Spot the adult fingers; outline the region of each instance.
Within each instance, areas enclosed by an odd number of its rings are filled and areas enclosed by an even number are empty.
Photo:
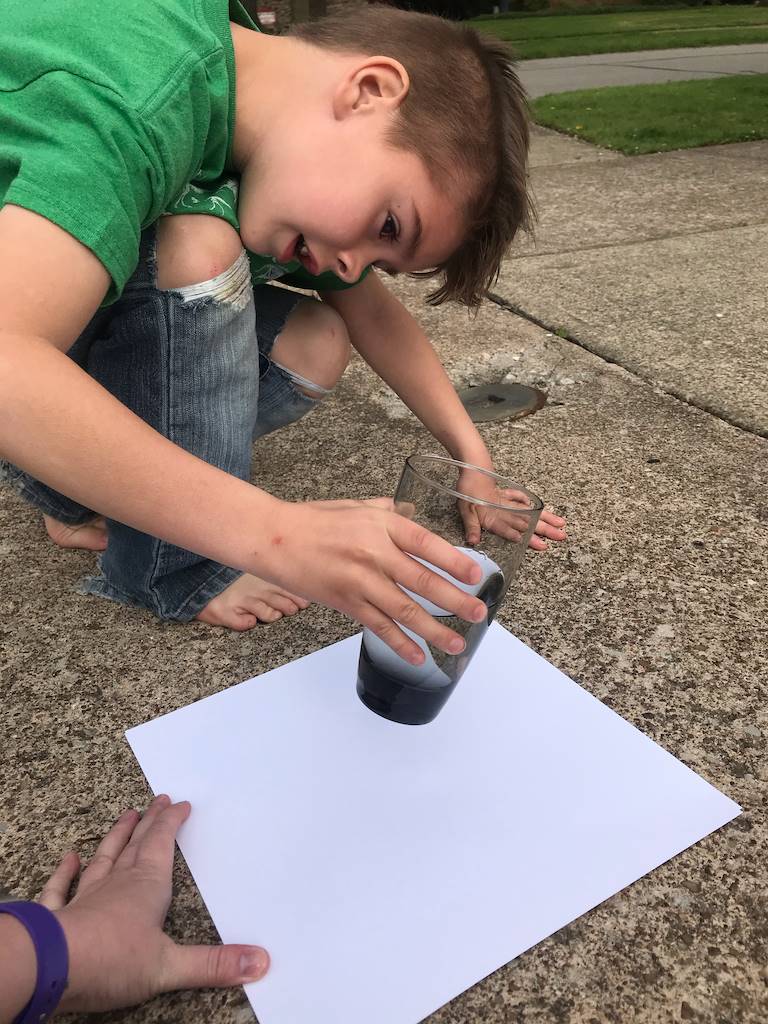
[[[80,859],[76,851],[70,851],[63,858],[43,888],[39,902],[50,910],[60,910],[66,905],[70,888],[80,868]]]
[[[85,892],[91,886],[100,881],[110,873],[116,861],[129,842],[139,820],[139,814],[134,810],[128,810],[122,814],[101,842],[82,875],[78,888],[78,894]]]
[[[136,852],[136,864],[161,873],[170,879],[173,863],[175,841],[179,829],[190,814],[191,806],[186,800],[166,807],[154,817],[149,828],[143,836]]]
[[[161,793],[152,800],[134,829],[130,841],[126,847],[121,858],[121,864],[128,866],[134,864],[143,838],[151,828],[154,822],[170,804],[170,796]]]
[[[173,946],[167,955],[162,981],[162,991],[193,988],[224,987],[244,984],[260,980],[268,971],[270,964],[269,954],[262,946],[234,945],[212,946]]]

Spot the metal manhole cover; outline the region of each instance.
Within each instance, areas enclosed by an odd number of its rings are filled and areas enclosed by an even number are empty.
[[[547,397],[546,393],[528,386],[507,382],[495,384],[475,386],[458,391],[459,397],[474,422],[486,422],[510,418],[515,419],[531,414],[539,410],[546,402]]]

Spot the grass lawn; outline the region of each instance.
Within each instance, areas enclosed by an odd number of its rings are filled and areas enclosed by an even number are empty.
[[[768,75],[746,75],[651,85],[611,87],[545,95],[532,103],[533,119],[542,125],[630,155],[706,145],[768,138]]]
[[[758,42],[768,42],[768,7],[740,6],[718,6],[655,11],[649,10],[587,15],[544,15],[525,17],[506,17],[474,19],[473,27],[511,42],[520,57],[527,59],[586,54]]]

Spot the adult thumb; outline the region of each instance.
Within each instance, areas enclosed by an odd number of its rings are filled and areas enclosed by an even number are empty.
[[[269,954],[263,947],[231,944],[214,946],[175,946],[167,968],[164,987],[166,991],[191,988],[234,986],[260,980],[268,971],[270,964]]]

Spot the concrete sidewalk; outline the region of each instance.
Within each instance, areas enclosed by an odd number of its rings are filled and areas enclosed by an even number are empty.
[[[544,555],[529,555],[520,585],[499,619],[525,642],[743,806],[744,815],[520,957],[435,1014],[430,1024],[763,1024],[768,1017],[768,898],[765,869],[768,708],[766,645],[768,638],[768,463],[765,332],[766,150],[761,143],[631,160],[544,132],[536,132],[533,176],[542,214],[539,248],[521,246],[505,265],[496,295],[473,320],[460,310],[424,306],[424,285],[399,280],[394,285],[428,329],[456,385],[516,380],[546,388],[549,402],[529,419],[483,425],[482,431],[499,467],[520,479],[569,517],[570,541]],[[246,635],[158,622],[147,614],[76,594],[75,582],[93,567],[93,555],[51,548],[36,516],[6,491],[0,491],[0,678],[3,690],[2,791],[0,795],[0,888],[32,898],[63,851],[75,846],[87,857],[117,812],[147,800],[147,786],[122,736],[125,729],[352,634],[355,626],[321,607]],[[293,499],[390,494],[406,453],[438,446],[378,379],[356,360],[333,397],[311,417],[255,446],[254,481],[283,497]],[[98,1018],[111,1024],[246,1024],[254,1019],[240,990],[171,994],[139,1009]],[[169,928],[181,942],[216,941],[207,913],[185,867],[179,862]]]
[[[535,97],[551,93],[606,86],[655,83],[746,74],[768,74],[768,44],[758,44],[673,49],[587,55],[524,61],[520,66],[520,76],[530,95]]]
[[[535,245],[528,240],[505,265],[495,290],[500,298],[554,329],[564,330],[589,349],[620,364],[661,390],[763,436],[768,435],[768,203],[768,141],[686,150],[631,158],[605,151],[537,128],[534,184],[541,215]]]

